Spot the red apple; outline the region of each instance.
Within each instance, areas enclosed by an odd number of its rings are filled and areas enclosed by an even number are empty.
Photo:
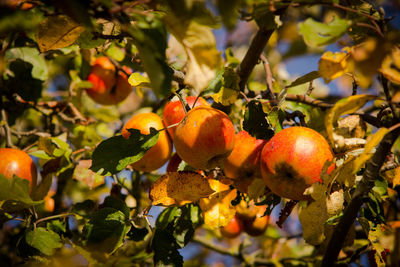
[[[166,131],[159,131],[159,137],[157,143],[153,147],[148,150],[140,160],[136,162],[131,165],[133,169],[141,171],[149,172],[157,169],[164,165],[168,161],[171,156],[172,152],[172,143]],[[165,128],[161,119],[157,114],[153,113],[142,113],[133,116],[123,127],[122,132],[123,137],[127,138],[131,135],[127,129],[131,128],[140,130],[141,134],[149,134],[151,127],[159,130]]]
[[[223,160],[231,153],[234,147],[234,140],[235,132],[234,127],[229,117],[223,112],[208,106],[199,106],[189,111],[177,127],[175,134],[174,143],[176,151],[183,160],[194,168],[205,170],[214,168],[222,165]]]
[[[177,172],[180,164],[182,161],[182,160],[176,152],[170,159],[166,168],[166,171],[169,172]]]
[[[128,95],[132,92],[132,86],[129,84],[127,75],[121,71],[116,72],[116,68],[114,64],[106,57],[98,57],[92,66],[91,71],[87,79],[89,81],[94,85],[90,88],[87,88],[86,91],[89,97],[90,97],[96,102],[103,105],[114,105],[119,103],[126,99]],[[132,71],[130,69],[124,66],[123,68],[128,74]]]
[[[224,161],[224,171],[226,176],[233,179],[244,179],[250,177],[260,177],[260,164],[259,164],[261,152],[263,147],[267,141],[265,140],[257,139],[248,134],[249,133],[245,131],[241,131],[235,135],[235,143],[234,148],[231,154]]]
[[[236,216],[231,219],[231,220],[227,225],[220,228],[221,235],[228,238],[234,238],[238,236],[242,233],[244,226],[242,221]]]
[[[316,182],[321,182],[320,175],[326,161],[331,161],[333,157],[333,153],[326,139],[320,134],[314,130],[304,127],[297,126],[284,129],[279,132],[270,139],[264,147],[261,154],[261,171],[262,177],[271,191],[279,196],[295,200],[305,200],[309,198],[303,194],[305,189]],[[333,165],[328,168],[328,174],[334,167]]]
[[[174,101],[168,102],[165,106],[163,113],[163,121],[166,127],[178,123],[184,118],[185,114],[185,112],[183,108],[182,103],[178,100],[179,101]],[[207,101],[204,98],[200,97],[192,96],[188,96],[187,98],[186,96],[186,101],[190,108],[192,108],[203,105],[208,105]],[[175,134],[176,128],[176,126],[167,129],[170,136],[173,140]]]
[[[36,166],[31,158],[27,153],[23,151],[18,149],[6,148],[0,148],[0,174],[11,180],[14,174],[19,177],[25,179],[29,181],[31,190],[36,186],[37,180],[37,170]]]

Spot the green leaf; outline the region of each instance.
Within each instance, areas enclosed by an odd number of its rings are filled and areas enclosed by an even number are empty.
[[[243,129],[247,131],[250,135],[255,137],[258,139],[264,139],[268,140],[274,135],[274,131],[270,127],[269,123],[266,119],[267,114],[265,114],[263,110],[262,105],[259,101],[252,100],[247,104],[243,124]]]
[[[124,213],[119,210],[113,208],[105,207],[93,213],[89,222],[84,226],[83,232],[84,238],[85,236],[87,246],[92,249],[110,253],[122,245],[124,236],[129,229],[129,222],[127,222],[128,218],[126,217]]]
[[[175,219],[176,218],[180,216],[182,212],[180,208],[179,210],[179,207],[170,207],[165,209],[158,215],[156,222],[156,228],[159,229],[165,229],[169,224],[170,223],[174,221]]]
[[[179,248],[172,233],[166,230],[156,229],[154,235],[152,242],[152,248],[154,251],[154,260],[155,266],[174,266],[176,267],[183,266],[183,257],[180,255],[178,250]]]
[[[120,48],[116,45],[113,42],[107,50],[106,49],[106,54],[117,61],[122,61],[124,59],[125,55],[121,48]]]
[[[144,228],[138,228],[133,225],[132,225],[130,230],[127,235],[128,236],[130,240],[132,240],[136,242],[143,241],[148,233],[149,233],[148,229]]]
[[[88,200],[82,201],[84,202],[79,202],[72,206],[72,208],[71,212],[72,212],[81,216],[86,217],[90,215],[93,211],[96,206],[95,202],[92,200],[86,199]]]
[[[60,236],[56,233],[52,231],[42,227],[39,227],[34,230],[31,230],[26,233],[26,240],[27,244],[35,248],[45,255],[50,256],[54,254],[57,248],[61,248],[63,245]]]
[[[138,129],[128,129],[131,134],[129,138],[125,139],[122,135],[112,137],[100,143],[93,152],[91,170],[97,172],[102,169],[102,174],[105,175],[115,174],[124,169],[128,165],[140,160],[148,149],[155,145],[158,139],[159,132],[151,127],[149,135],[142,135]]]
[[[36,48],[28,47],[16,47],[18,48],[13,48],[6,51],[6,57],[5,55],[6,60],[8,60],[17,59],[17,58],[29,63],[32,64],[32,77],[43,81],[47,80],[48,76],[48,70],[46,62],[42,55],[39,52]]]
[[[5,201],[18,202],[15,204],[22,204],[21,207],[40,204],[43,201],[33,201],[30,196],[30,192],[29,181],[25,179],[20,178],[14,175],[14,178],[8,179],[1,174],[0,175],[0,201]],[[1,208],[4,209],[4,206]]]
[[[288,88],[300,85],[306,83],[310,82],[320,77],[321,77],[318,71],[313,71],[311,72],[306,74],[298,78],[289,85],[285,87]]]
[[[46,228],[50,231],[52,231],[61,234],[66,232],[66,226],[65,222],[63,222],[59,220],[52,220],[46,224]]]
[[[157,96],[167,96],[170,92],[173,71],[166,62],[166,57],[165,53],[167,46],[167,32],[163,24],[156,17],[150,22],[143,20],[128,29],[129,33],[135,38],[135,45],[139,52],[140,58],[143,64],[144,69],[148,75],[153,90]]]
[[[239,17],[239,11],[238,13],[240,6],[245,2],[242,0],[233,0],[229,1],[223,0],[217,0],[216,5],[220,14],[222,18],[222,21],[225,26],[228,30],[232,30],[235,26]]]
[[[111,196],[107,196],[104,201],[102,205],[101,204],[102,208],[105,207],[113,208],[122,212],[123,212],[126,218],[129,218],[130,209],[127,206],[125,202],[121,200]]]
[[[311,18],[309,18],[304,22],[299,24],[299,31],[303,36],[305,43],[310,46],[316,47],[332,43],[342,36],[347,30],[351,24],[351,22],[345,19],[341,19],[337,17],[333,17],[335,18],[328,24],[318,22]]]
[[[99,38],[95,37],[93,33],[91,31],[87,30],[81,34],[77,40],[77,44],[78,44],[80,48],[84,49],[88,49],[95,48],[99,47],[105,44],[106,40],[106,39]]]

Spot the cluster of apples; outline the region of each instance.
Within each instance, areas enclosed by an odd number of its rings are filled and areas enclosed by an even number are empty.
[[[133,128],[138,129],[144,134],[148,134],[150,126],[159,130],[167,126],[167,131],[161,131],[157,144],[148,151],[142,159],[132,165],[134,169],[142,171],[150,171],[160,168],[169,160],[172,152],[172,144],[174,144],[177,154],[171,160],[167,168],[168,171],[176,170],[181,160],[198,170],[209,170],[219,166],[223,167],[226,177],[233,179],[241,179],[257,177],[262,177],[271,191],[279,196],[295,200],[306,200],[307,196],[303,195],[304,190],[315,182],[320,182],[320,175],[326,161],[332,161],[333,153],[326,139],[316,131],[309,128],[297,126],[287,128],[279,132],[269,140],[261,140],[253,137],[245,131],[235,134],[235,129],[229,117],[223,112],[213,108],[201,97],[190,96],[186,98],[188,105],[193,107],[186,115],[180,101],[172,101],[167,103],[164,109],[163,118],[154,113],[144,113],[133,116],[124,126],[122,132],[123,136],[127,138],[130,134],[126,129]],[[332,170],[333,166],[329,167],[328,172]]]

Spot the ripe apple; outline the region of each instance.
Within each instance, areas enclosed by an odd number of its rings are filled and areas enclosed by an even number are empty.
[[[150,172],[159,168],[165,164],[169,159],[172,153],[172,143],[166,131],[159,131],[159,137],[157,143],[145,153],[143,157],[139,160],[131,165],[133,169],[140,171]],[[122,134],[124,138],[128,138],[130,136],[130,132],[127,129],[133,128],[139,130],[143,134],[149,134],[151,127],[159,130],[164,128],[163,122],[157,114],[149,112],[151,113],[143,113],[135,115],[125,124],[122,130]]]
[[[86,89],[87,94],[96,102],[103,105],[114,105],[119,103],[126,99],[128,95],[132,92],[132,86],[128,83],[128,78],[124,72],[120,71],[116,72],[116,68],[114,64],[106,57],[98,57],[94,63],[91,68],[91,71],[87,79],[89,81],[94,85],[90,88]],[[128,73],[132,72],[130,69],[124,66],[123,69]]]
[[[198,106],[189,111],[176,129],[174,141],[176,151],[183,160],[194,168],[203,170],[210,169],[220,166],[223,161],[232,151],[234,147],[234,142],[235,132],[234,127],[229,117],[223,112],[208,106]]]
[[[19,177],[25,179],[29,181],[31,190],[36,186],[37,180],[37,170],[36,166],[31,158],[27,153],[23,151],[18,149],[6,148],[0,148],[0,174],[11,180],[14,174]]]
[[[182,160],[176,152],[175,154],[173,154],[168,163],[166,168],[166,172],[177,172],[180,164],[182,161]]]
[[[236,216],[231,219],[231,220],[227,225],[220,228],[221,235],[227,238],[234,238],[238,236],[242,233],[244,226],[242,221]]]
[[[257,139],[253,137],[246,131],[241,131],[235,135],[235,143],[234,148],[231,154],[224,160],[224,164],[223,168],[226,176],[233,179],[244,179],[250,177],[260,177],[260,155],[263,147],[267,141],[265,140]]]
[[[255,217],[251,219],[244,219],[243,222],[244,230],[248,235],[253,236],[259,236],[263,234],[267,228],[269,221],[269,216],[263,216],[266,210],[266,206],[256,206],[258,210],[258,211]]]
[[[320,175],[326,161],[331,161],[333,157],[333,153],[326,139],[320,134],[314,130],[304,127],[296,126],[282,130],[272,137],[265,145],[262,151],[260,160],[262,177],[271,191],[279,196],[295,200],[305,200],[310,199],[303,194],[304,190],[316,182],[321,182]],[[328,168],[328,173],[334,168],[334,164]]]
[[[181,102],[179,100],[175,101],[172,101],[167,103],[165,106],[163,113],[163,121],[166,127],[178,123],[184,118],[185,114],[185,112]],[[192,96],[188,96],[187,98],[186,96],[186,101],[190,108],[192,108],[203,105],[208,105],[207,101],[204,98],[200,97]],[[172,139],[174,139],[175,132],[176,130],[176,126],[167,129],[169,134]]]

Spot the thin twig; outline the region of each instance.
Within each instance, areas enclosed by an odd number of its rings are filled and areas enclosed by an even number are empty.
[[[36,225],[42,222],[55,219],[60,218],[71,216],[73,216],[76,214],[72,213],[66,213],[62,214],[59,214],[47,217],[42,218],[37,220],[34,224]]]
[[[392,99],[388,85],[388,80],[382,75],[380,75],[379,78],[381,82],[386,99],[388,103],[390,109],[394,118],[397,120],[398,120],[398,116],[397,115],[396,110],[393,104]]]
[[[13,144],[11,136],[11,130],[8,123],[8,120],[6,112],[4,109],[1,109],[1,117],[2,125],[4,129],[6,138],[6,146],[11,148],[15,148],[16,146]]]
[[[265,55],[261,53],[260,58],[262,60],[266,75],[267,86],[266,95],[267,99],[272,100],[276,99],[275,98],[275,96],[273,92],[273,79],[271,69],[268,61]]]
[[[288,101],[292,101],[306,104],[324,109],[332,108],[335,105],[328,103],[324,102],[320,100],[314,99],[310,97],[303,95],[287,94],[285,98]]]

